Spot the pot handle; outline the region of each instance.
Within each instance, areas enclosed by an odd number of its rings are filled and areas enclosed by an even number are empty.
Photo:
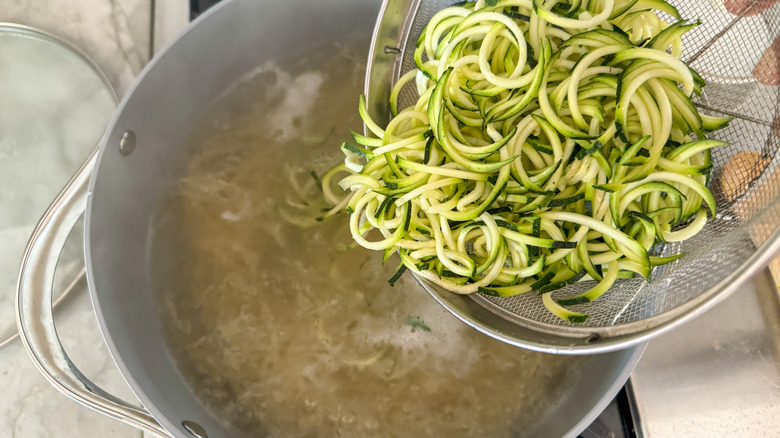
[[[52,385],[71,399],[98,412],[142,430],[156,437],[169,438],[168,434],[146,409],[132,405],[108,393],[93,383],[77,369],[66,353],[56,331],[52,308],[52,292],[55,269],[62,249],[71,230],[86,208],[89,182],[97,157],[96,148],[75,175],[62,190],[37,224],[25,250],[17,286],[17,320],[18,330],[26,350],[39,370]]]

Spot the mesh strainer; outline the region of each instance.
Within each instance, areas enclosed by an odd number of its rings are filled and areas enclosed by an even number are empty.
[[[742,0],[739,10],[721,0],[671,0],[684,18],[701,19],[702,25],[684,36],[683,59],[706,79],[708,85],[694,103],[703,114],[735,117],[729,126],[713,135],[729,144],[713,151],[714,169],[712,183],[715,187],[730,185],[730,190],[715,190],[719,212],[698,235],[682,243],[666,244],[661,255],[687,253],[682,259],[655,269],[649,283],[642,279],[621,280],[596,301],[571,308],[591,315],[584,323],[574,324],[556,317],[546,310],[538,296],[527,294],[504,298],[476,294],[461,296],[422,281],[424,287],[441,304],[464,322],[493,337],[515,345],[540,351],[571,354],[595,353],[619,349],[645,341],[703,312],[738,288],[741,283],[760,270],[780,250],[780,232],[774,232],[780,223],[780,177],[778,148],[780,144],[780,82],[776,39],[780,37],[780,5],[768,7],[774,0]],[[415,43],[424,26],[437,11],[455,2],[444,0],[386,0],[376,26],[366,80],[368,109],[379,122],[390,118],[387,103],[391,87],[401,74],[415,68],[413,57]],[[405,87],[399,98],[399,109],[417,100],[413,87]],[[553,292],[556,298],[583,292],[589,285],[575,285]],[[747,154],[761,158],[757,160],[739,160]]]

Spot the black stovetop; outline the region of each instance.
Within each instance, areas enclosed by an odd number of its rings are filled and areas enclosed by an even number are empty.
[[[580,434],[579,438],[637,438],[637,434],[634,426],[627,388],[623,387],[618,394],[607,407],[587,429]]]

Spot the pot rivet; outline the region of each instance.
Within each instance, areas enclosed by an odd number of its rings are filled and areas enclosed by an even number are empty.
[[[201,425],[191,421],[186,420],[182,421],[182,425],[186,431],[190,433],[193,436],[197,438],[208,438],[208,435]]]
[[[136,137],[133,131],[126,131],[122,136],[119,143],[119,150],[122,155],[127,156],[131,154],[134,150],[136,145]]]

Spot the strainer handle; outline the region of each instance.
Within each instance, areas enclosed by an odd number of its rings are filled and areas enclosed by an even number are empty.
[[[89,180],[96,161],[97,153],[96,149],[56,198],[36,226],[25,250],[17,286],[17,299],[16,304],[18,329],[25,348],[34,363],[48,381],[58,390],[77,402],[98,412],[142,430],[156,437],[163,438],[169,437],[168,433],[144,408],[135,406],[108,393],[89,380],[72,362],[65,351],[56,330],[52,310],[52,294],[55,269],[61,252],[69,233],[86,208]]]

